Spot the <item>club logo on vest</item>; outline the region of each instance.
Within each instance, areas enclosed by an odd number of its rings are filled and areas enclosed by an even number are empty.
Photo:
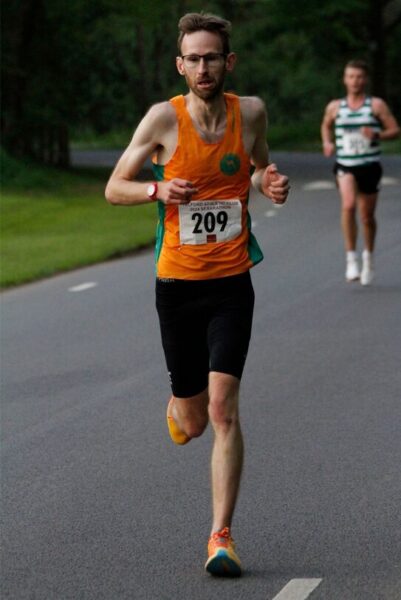
[[[239,156],[235,154],[230,153],[225,155],[224,155],[220,162],[220,170],[226,175],[234,175],[239,171],[240,167],[240,160]]]

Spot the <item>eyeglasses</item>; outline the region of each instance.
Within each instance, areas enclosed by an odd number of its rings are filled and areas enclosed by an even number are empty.
[[[213,69],[222,65],[227,55],[223,53],[209,53],[204,55],[192,54],[185,55],[181,56],[184,64],[189,69],[198,67],[200,63],[201,59],[203,59],[206,65]]]

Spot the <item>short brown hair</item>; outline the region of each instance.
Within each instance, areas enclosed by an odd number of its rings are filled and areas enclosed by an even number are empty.
[[[229,54],[230,50],[230,42],[231,22],[213,14],[201,12],[202,13],[187,13],[180,19],[178,24],[179,34],[177,42],[178,49],[181,54],[181,46],[184,35],[203,30],[217,34],[222,40],[224,54]]]
[[[345,69],[349,67],[350,68],[354,68],[359,69],[364,71],[366,75],[369,75],[369,67],[367,62],[363,60],[359,59],[353,59],[349,61],[348,61],[346,65],[345,64]]]

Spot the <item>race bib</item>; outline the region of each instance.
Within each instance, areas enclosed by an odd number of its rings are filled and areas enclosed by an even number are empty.
[[[179,205],[180,244],[193,245],[222,242],[234,239],[240,235],[242,228],[242,207],[239,199],[234,199],[230,200],[215,200],[193,201],[186,205]]]
[[[343,150],[346,155],[353,156],[361,155],[366,153],[370,147],[371,143],[369,139],[364,136],[361,132],[357,131],[353,131],[349,132],[344,132],[343,137]]]

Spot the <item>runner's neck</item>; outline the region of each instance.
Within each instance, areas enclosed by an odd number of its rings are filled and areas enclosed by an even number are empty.
[[[186,96],[186,107],[196,129],[202,138],[207,142],[212,143],[220,141],[224,136],[227,122],[226,107],[224,100],[224,95],[211,102],[206,102],[200,99]]]
[[[347,103],[349,107],[353,110],[356,110],[362,107],[364,103],[366,98],[366,94],[364,93],[362,94],[348,94],[347,97]]]

